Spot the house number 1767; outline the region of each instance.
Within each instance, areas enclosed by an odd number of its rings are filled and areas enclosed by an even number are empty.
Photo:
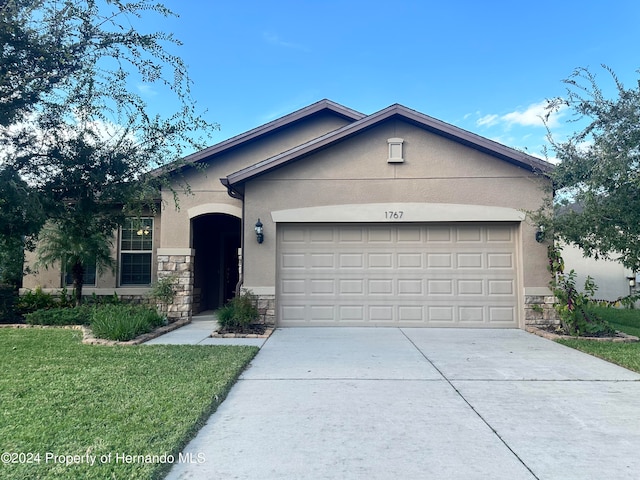
[[[390,220],[397,220],[402,219],[404,211],[385,211],[385,219]]]

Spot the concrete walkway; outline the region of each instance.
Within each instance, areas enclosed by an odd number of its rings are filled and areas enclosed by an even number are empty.
[[[167,479],[503,479],[637,479],[640,475],[640,375],[519,330],[402,329],[394,328],[291,328],[276,330],[208,423],[185,449],[195,462],[175,464]]]
[[[144,343],[147,345],[160,344],[177,344],[200,345],[251,345],[261,347],[265,342],[266,338],[240,338],[230,339],[220,338],[212,338],[210,335],[218,326],[216,318],[213,313],[206,313],[192,317],[192,322],[171,332]]]

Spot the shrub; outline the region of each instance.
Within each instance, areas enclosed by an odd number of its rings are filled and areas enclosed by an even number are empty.
[[[25,315],[25,319],[28,324],[37,325],[78,325],[89,324],[92,316],[93,310],[90,306],[86,305],[70,308],[61,307],[43,310],[38,310]]]
[[[255,305],[256,301],[254,295],[246,291],[243,295],[237,296],[228,301],[224,306],[217,311],[217,316],[218,322],[223,330],[242,332],[250,325],[258,319],[259,313]]]
[[[43,292],[41,287],[37,287],[34,291],[29,291],[19,297],[16,306],[16,311],[20,314],[25,314],[33,312],[37,310],[54,308],[59,306],[58,301],[52,294]]]
[[[177,280],[174,275],[169,275],[158,279],[153,286],[149,294],[150,298],[156,301],[160,310],[162,315],[166,317],[168,312],[168,306],[173,303],[175,297]]]
[[[95,308],[91,322],[91,327],[94,335],[99,338],[118,341],[127,341],[148,332],[161,325],[165,322],[155,310],[144,306],[138,306],[121,304],[119,305],[104,305]]]
[[[0,284],[0,323],[7,323],[11,322],[15,320],[17,316],[14,308],[16,296],[16,289],[12,285]]]
[[[555,308],[559,315],[563,328],[568,334],[578,336],[608,336],[614,334],[615,330],[602,318],[596,312],[597,303],[593,298],[597,287],[592,278],[588,276],[585,281],[583,293],[576,288],[576,273],[572,269],[568,274],[564,274],[564,262],[560,254],[559,249],[553,246],[548,247],[550,269],[552,276],[550,286],[557,300]]]

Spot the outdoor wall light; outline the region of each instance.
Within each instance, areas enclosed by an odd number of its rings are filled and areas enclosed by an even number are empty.
[[[264,238],[263,229],[263,225],[259,218],[255,225],[255,229],[254,227],[256,233],[257,241],[259,244],[263,243]]]
[[[537,230],[535,234],[535,238],[536,242],[541,243],[545,240],[544,226],[542,225],[540,225]]]
[[[634,288],[636,285],[636,280],[634,276],[631,276],[627,277],[627,279],[629,282],[629,284],[630,288]]]

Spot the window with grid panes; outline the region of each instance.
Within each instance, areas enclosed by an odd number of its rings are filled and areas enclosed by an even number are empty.
[[[96,275],[97,271],[95,262],[86,266],[85,269],[83,279],[83,286],[96,286]],[[64,276],[65,286],[73,285],[73,276],[71,270],[66,270]]]
[[[151,274],[153,239],[153,218],[132,218],[127,220],[121,229],[120,248],[120,285],[146,285],[151,284]]]

